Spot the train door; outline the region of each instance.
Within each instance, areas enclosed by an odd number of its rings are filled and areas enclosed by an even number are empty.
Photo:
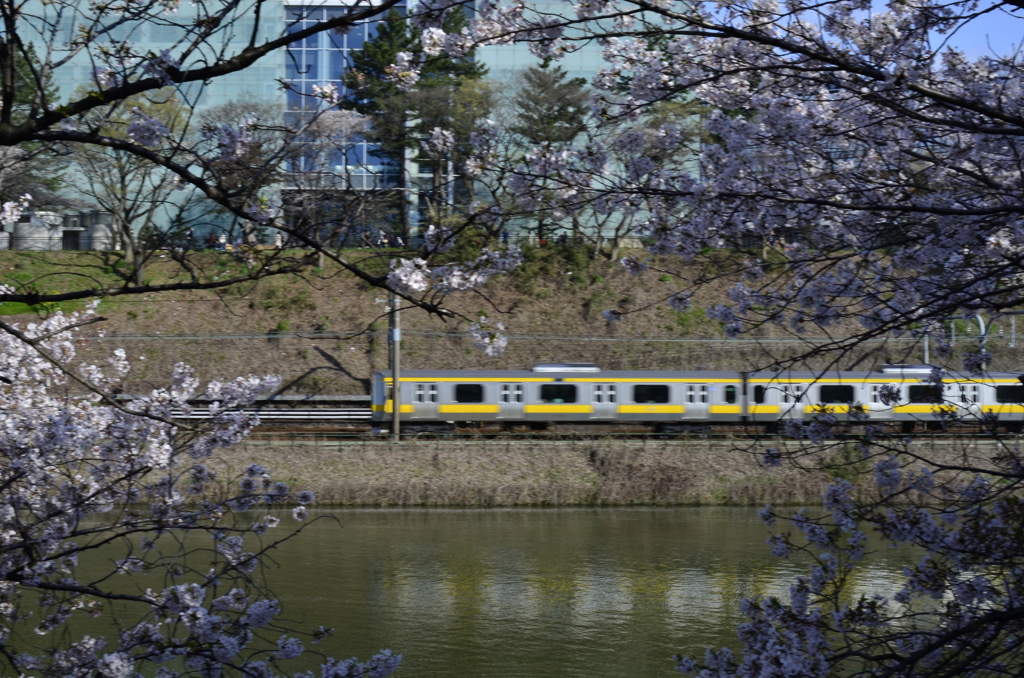
[[[597,384],[593,386],[592,398],[593,402],[593,412],[590,418],[597,419],[611,419],[617,417],[617,407],[618,393],[616,384]]]
[[[900,403],[901,389],[901,384],[895,383],[887,384],[870,384],[867,407],[870,418],[879,419],[891,419],[895,410],[893,409]],[[883,402],[883,393],[888,392],[887,398],[888,402]],[[893,395],[898,397],[894,402],[892,399]]]
[[[980,406],[980,385],[975,383],[958,384],[959,394],[959,405],[970,413],[976,416],[980,416],[981,411]]]
[[[509,384],[501,384],[499,391],[499,405],[500,411],[499,416],[502,418],[523,418],[523,402],[524,396],[523,389],[523,385],[518,383],[511,383]]]
[[[709,392],[707,384],[686,384],[684,397],[685,412],[683,416],[687,419],[704,419],[708,418],[708,410]]]
[[[436,383],[415,383],[413,386],[413,413],[410,418],[423,419],[436,419],[438,415],[438,388]]]
[[[783,418],[794,418],[803,419],[804,398],[805,384],[781,384],[780,389],[781,410]]]

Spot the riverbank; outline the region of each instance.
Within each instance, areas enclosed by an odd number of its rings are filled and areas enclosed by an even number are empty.
[[[295,489],[312,490],[319,506],[441,506],[464,507],[545,506],[712,505],[819,504],[826,485],[835,477],[845,478],[867,493],[872,473],[869,463],[859,462],[853,443],[826,445],[801,457],[802,470],[788,464],[773,469],[762,465],[763,446],[733,441],[630,440],[546,441],[483,440],[475,441],[427,440],[400,443],[371,441],[336,443],[298,439],[291,441],[253,441],[218,454],[212,465],[225,480],[255,462],[267,466],[275,480],[283,480]],[[950,461],[963,458],[963,447],[944,443],[932,446],[931,455]],[[996,447],[972,445],[972,452],[984,456]]]

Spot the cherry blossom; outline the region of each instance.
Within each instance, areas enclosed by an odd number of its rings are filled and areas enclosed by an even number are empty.
[[[341,96],[337,86],[333,83],[329,83],[323,86],[317,85],[312,85],[312,95],[316,98],[321,99],[330,106],[335,106],[340,102]]]
[[[160,121],[147,115],[137,107],[132,107],[132,119],[127,129],[128,136],[134,142],[146,147],[157,147],[169,133],[168,128]]]
[[[232,492],[203,461],[217,449],[239,443],[259,420],[240,408],[279,388],[280,378],[254,376],[202,385],[188,366],[176,364],[167,386],[119,400],[105,394],[121,387],[132,366],[124,351],[115,351],[106,365],[80,364],[76,356],[78,327],[92,320],[95,302],[82,312],[66,315],[58,311],[42,321],[4,327],[0,340],[0,474],[5,490],[0,499],[0,529],[5,547],[0,562],[0,641],[11,674],[96,675],[126,678],[139,675],[180,675],[160,666],[173,658],[180,666],[210,676],[237,670],[248,675],[291,676],[285,666],[305,653],[300,634],[320,639],[326,631],[293,628],[283,637],[282,606],[249,576],[260,563],[269,531],[282,529],[278,517],[265,511],[293,498],[288,488],[255,464],[242,474],[239,492]],[[88,615],[109,614],[103,603],[116,598],[125,611],[118,634],[69,640],[70,628],[82,628]],[[326,660],[331,666],[348,668],[348,675],[388,675],[402,659],[385,651],[367,662]],[[201,396],[210,406],[210,419],[186,430],[171,417]],[[78,554],[104,542],[107,555],[80,573]],[[114,580],[147,572],[156,588],[125,587]],[[27,632],[35,633],[35,650],[9,640]],[[209,540],[193,558],[185,543]],[[308,512],[300,506],[294,518],[305,521]],[[106,574],[96,569],[105,559],[110,569]],[[296,498],[311,502],[312,494],[299,493]]]
[[[481,316],[478,322],[474,322],[470,326],[469,333],[475,347],[481,350],[489,357],[499,357],[503,355],[508,343],[508,338],[501,333],[506,329],[502,322],[492,322],[487,316]]]
[[[18,222],[23,212],[27,209],[32,198],[31,194],[24,194],[16,201],[10,201],[3,203],[0,213],[0,223],[9,225]]]
[[[407,90],[414,86],[419,80],[420,61],[408,52],[397,52],[395,63],[386,68],[386,77],[390,80],[396,83],[400,90]]]

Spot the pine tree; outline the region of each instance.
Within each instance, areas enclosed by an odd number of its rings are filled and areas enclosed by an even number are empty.
[[[53,152],[49,146],[38,142],[31,142],[3,149],[0,153],[0,202],[14,200],[26,193],[33,196],[32,204],[34,209],[63,205],[66,201],[55,193],[63,186],[62,174],[67,164],[63,154]],[[34,46],[30,43],[17,53],[15,73],[14,122],[20,122],[26,117],[32,105],[37,104],[39,63]],[[48,82],[44,94],[46,101],[57,101],[58,90],[55,86]]]
[[[569,143],[586,130],[586,116],[589,96],[586,89],[586,81],[581,78],[569,79],[565,70],[559,66],[551,67],[548,61],[537,67],[532,67],[523,73],[519,91],[513,100],[513,109],[517,122],[509,129],[534,144],[549,143]]]
[[[375,155],[397,166],[401,166],[405,149],[418,146],[421,135],[428,133],[435,126],[450,128],[452,120],[439,120],[436,114],[438,98],[453,98],[465,82],[479,80],[487,73],[486,67],[474,61],[472,52],[461,58],[453,58],[444,54],[426,58],[420,72],[420,78],[413,91],[403,92],[386,77],[386,68],[394,63],[399,52],[407,52],[417,57],[422,53],[421,31],[408,23],[399,11],[391,10],[378,25],[376,36],[365,43],[362,50],[352,53],[352,68],[341,77],[347,90],[342,107],[367,115],[371,120],[371,130],[367,135],[368,140],[378,145]],[[446,15],[442,27],[447,33],[458,33],[469,24],[461,9],[455,8]],[[410,224],[403,210],[401,231],[407,242],[410,234]],[[399,188],[404,188],[405,176],[402,172]],[[406,125],[409,120],[419,120],[415,126]]]
[[[403,149],[412,142],[406,139],[405,121],[407,112],[416,113],[409,105],[415,104],[416,98],[400,91],[395,83],[387,79],[385,69],[394,62],[398,52],[407,52],[418,56],[422,51],[420,30],[409,24],[398,11],[392,9],[378,25],[376,36],[364,44],[363,49],[352,54],[352,67],[342,78],[347,90],[342,107],[359,112],[372,118],[374,126],[369,138],[381,144],[380,155],[397,163],[401,161]],[[420,72],[420,79],[414,88],[420,91],[439,88],[458,89],[463,81],[480,79],[487,73],[486,66],[473,61],[473,52],[457,59],[443,54],[427,58]],[[447,14],[442,27],[446,32],[457,33],[469,23],[460,8]]]

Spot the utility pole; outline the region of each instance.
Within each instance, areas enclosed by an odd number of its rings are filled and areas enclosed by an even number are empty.
[[[388,337],[391,363],[392,381],[392,405],[393,409],[392,432],[392,441],[400,442],[401,385],[400,378],[400,350],[401,334],[399,308],[400,299],[395,292],[391,290],[389,301],[389,333]]]

